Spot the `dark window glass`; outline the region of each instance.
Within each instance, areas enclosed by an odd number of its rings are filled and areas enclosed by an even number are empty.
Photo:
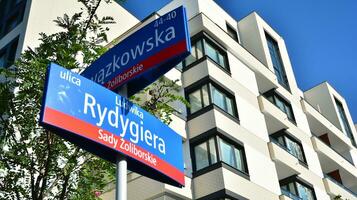
[[[191,48],[191,54],[184,60],[183,65],[183,66],[187,66],[191,64],[204,56],[208,56],[210,58],[220,66],[227,70],[229,70],[227,62],[227,56],[225,52],[219,48],[212,42],[208,39],[205,37],[202,38],[193,42]]]
[[[194,147],[196,165],[196,169],[199,170],[210,165],[209,160],[208,154],[207,143],[205,142],[201,144]]]
[[[309,188],[303,185],[298,182],[296,184],[298,189],[298,193],[299,197],[303,199],[304,200],[314,200],[314,198],[313,191]]]
[[[282,193],[286,195],[295,200],[316,200],[313,188],[310,187],[305,184],[304,184],[296,179],[295,179],[288,182],[284,181],[286,183],[282,184],[281,183],[281,187]]]
[[[236,168],[235,158],[234,149],[231,145],[223,140],[220,140],[220,145],[221,158],[222,156],[221,160],[227,164]]]
[[[304,162],[306,162],[303,155],[302,145],[287,137],[285,137],[286,142],[286,146],[290,153],[296,157],[300,160]]]
[[[351,129],[349,124],[343,107],[341,102],[339,101],[335,98],[336,105],[338,110],[338,114],[340,119],[342,123],[342,129],[344,134],[351,139],[352,143],[356,146],[352,133]]]
[[[282,61],[278,44],[270,35],[266,33],[266,37],[268,45],[269,51],[273,66],[275,74],[277,77],[279,84],[280,84],[285,88],[289,90],[290,90],[288,81],[284,67]]]
[[[234,144],[225,140],[218,136],[214,136],[208,140],[199,144],[194,146],[195,164],[195,170],[197,171],[204,168],[209,166],[215,163],[217,163],[218,159],[218,152],[220,160],[221,161],[234,168],[242,172],[247,173],[245,157],[243,147],[239,146],[241,145]]]
[[[234,115],[233,99],[229,97],[223,92],[218,89],[212,85],[211,86],[211,91],[213,103],[219,107],[224,110],[228,113],[232,115]]]
[[[213,164],[217,162],[217,156],[215,144],[215,140],[214,138],[210,138],[209,140],[199,144],[194,147],[195,163],[196,170],[199,170]]]
[[[297,158],[302,162],[306,164],[306,160],[304,154],[302,144],[295,139],[293,138],[285,132],[279,132],[277,133],[272,135],[273,140],[275,141],[282,147],[291,154]]]
[[[0,56],[0,68],[5,68],[6,58],[5,52],[4,54],[3,52]]]
[[[26,1],[27,0],[4,0],[0,1],[0,38],[1,38],[11,31],[19,24],[22,22],[25,9]]]
[[[203,109],[203,102],[201,93],[201,89],[197,90],[188,95],[190,104],[191,108],[190,106],[190,112],[193,113],[201,109],[202,107]]]
[[[282,111],[286,114],[289,120],[295,123],[295,119],[291,105],[285,100],[274,92],[268,92],[264,94],[265,97]]]
[[[193,92],[189,92],[188,96],[188,100],[190,104],[190,112],[191,114],[211,104],[212,103],[231,115],[233,116],[237,116],[235,106],[233,95],[231,95],[227,92],[217,87],[210,83],[203,85],[197,89],[192,91]]]
[[[15,59],[17,47],[18,42],[18,38],[16,38],[7,45],[2,49],[0,51],[0,68],[6,68],[12,65]]]
[[[228,24],[226,24],[227,28],[227,32],[229,36],[230,34],[230,38],[231,37],[236,41],[238,42],[238,35],[235,29],[233,28]]]

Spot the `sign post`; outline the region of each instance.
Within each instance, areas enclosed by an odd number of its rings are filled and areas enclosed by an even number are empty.
[[[118,155],[116,166],[116,200],[127,200],[127,163],[126,158],[122,155]]]
[[[115,196],[116,200],[127,200],[127,161],[125,157],[125,156],[119,154],[117,155],[116,166],[116,185]],[[128,87],[124,86],[119,89],[118,94],[124,97],[127,97],[127,88]]]

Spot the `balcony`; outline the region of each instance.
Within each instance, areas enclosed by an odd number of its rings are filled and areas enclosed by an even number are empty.
[[[320,136],[327,133],[332,143],[332,145],[335,149],[340,151],[341,152],[353,148],[353,146],[350,139],[339,129],[316,109],[306,101],[302,99],[301,102],[302,107],[307,117],[309,125],[311,130],[316,136]]]
[[[278,179],[281,180],[287,177],[298,174],[302,171],[303,166],[300,163],[298,159],[289,153],[281,147],[273,142],[269,142],[268,145],[269,150],[271,158],[276,163],[276,167],[278,174]]]
[[[348,158],[347,155],[344,155],[335,149],[335,148],[328,144],[317,136],[316,134],[312,133],[313,138],[311,139],[314,140],[318,140],[324,144],[337,154],[339,155],[339,157],[344,159],[345,160],[340,163],[344,163],[344,161],[346,161],[352,165],[353,166],[355,166],[351,159],[352,158]]]
[[[192,183],[194,190],[193,188],[195,198],[198,199],[206,196],[217,191],[225,189],[243,197],[249,199],[278,199],[278,195],[277,195],[270,191],[246,179],[239,175],[224,167],[221,167],[214,170],[194,178]],[[203,184],[206,187],[202,187]]]
[[[347,160],[341,155],[337,152],[335,151],[319,139],[317,137],[313,136],[312,138],[311,136],[312,143],[315,150],[318,154],[320,159],[320,154],[321,156],[321,160],[327,162],[327,163],[332,164],[332,163],[337,164],[339,168],[343,167],[342,168],[350,173],[351,175],[356,177],[357,173],[357,169],[351,162]],[[330,163],[330,161],[334,161],[331,163]],[[356,182],[357,184],[357,180],[356,178]]]
[[[208,56],[203,56],[203,57],[197,60],[193,63],[192,64],[193,66],[183,73],[183,87],[187,87],[209,76],[218,81],[225,86],[234,87],[241,84],[239,82],[231,78],[231,77],[226,71],[222,70],[222,67],[220,66],[213,60]],[[229,89],[233,90],[232,88]]]
[[[314,135],[311,139],[314,148],[317,153],[321,164],[322,170],[324,173],[328,173],[337,170],[339,170],[340,175],[344,186],[355,192],[357,192],[357,168],[345,159],[339,154],[323,142],[316,137]]]
[[[356,192],[351,191],[349,188],[347,188],[336,181],[329,177],[325,177],[323,180],[327,193],[333,198],[338,195],[341,195],[342,199],[356,199],[357,197],[357,196]]]
[[[206,32],[211,36],[217,36],[213,38],[218,41],[222,45],[226,48],[237,58],[250,68],[255,74],[257,79],[258,87],[260,93],[264,93],[269,90],[279,87],[275,74],[267,67],[262,63],[252,54],[237,42],[233,38],[228,35],[228,33],[215,23],[208,17],[204,13],[200,13],[193,17],[189,21],[189,25],[191,36],[202,31]]]
[[[292,122],[288,119],[287,115],[278,108],[263,96],[261,94],[258,98],[258,100],[261,112],[263,112],[265,116],[266,121],[269,134],[270,133],[274,133],[278,131],[283,129],[287,129],[292,126],[294,126]]]

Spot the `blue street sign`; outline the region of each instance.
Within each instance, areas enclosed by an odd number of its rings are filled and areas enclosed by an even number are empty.
[[[175,66],[190,54],[191,47],[185,8],[181,6],[173,10],[153,21],[126,38],[108,51],[83,71],[81,75],[94,81],[102,85],[111,90],[115,90],[120,86],[127,83],[129,87],[128,96],[134,94],[148,85],[164,74]]]
[[[138,106],[130,102],[125,98],[97,84],[92,81],[59,66],[55,64],[51,64],[48,68],[45,89],[40,118],[40,124],[48,129],[53,131],[60,136],[97,155],[114,163],[118,153],[125,155],[128,159],[128,169],[157,180],[178,186],[183,186],[184,182],[182,140],[181,136],[175,132],[159,120]]]

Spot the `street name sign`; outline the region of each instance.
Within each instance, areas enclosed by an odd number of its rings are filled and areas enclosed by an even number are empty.
[[[128,96],[133,95],[145,87],[170,70],[190,54],[191,47],[185,8],[181,6],[156,19],[135,32],[126,38],[108,51],[95,61],[80,74],[102,85],[111,90],[115,90],[124,84],[128,84]]]
[[[47,70],[46,80],[40,118],[41,125],[73,143],[98,156],[114,163],[115,163],[118,153],[127,156],[128,165],[128,169],[159,181],[171,184],[177,186],[184,186],[182,140],[181,136],[167,126],[155,117],[136,105],[130,102],[125,98],[101,86],[90,80],[57,65],[52,63]]]

